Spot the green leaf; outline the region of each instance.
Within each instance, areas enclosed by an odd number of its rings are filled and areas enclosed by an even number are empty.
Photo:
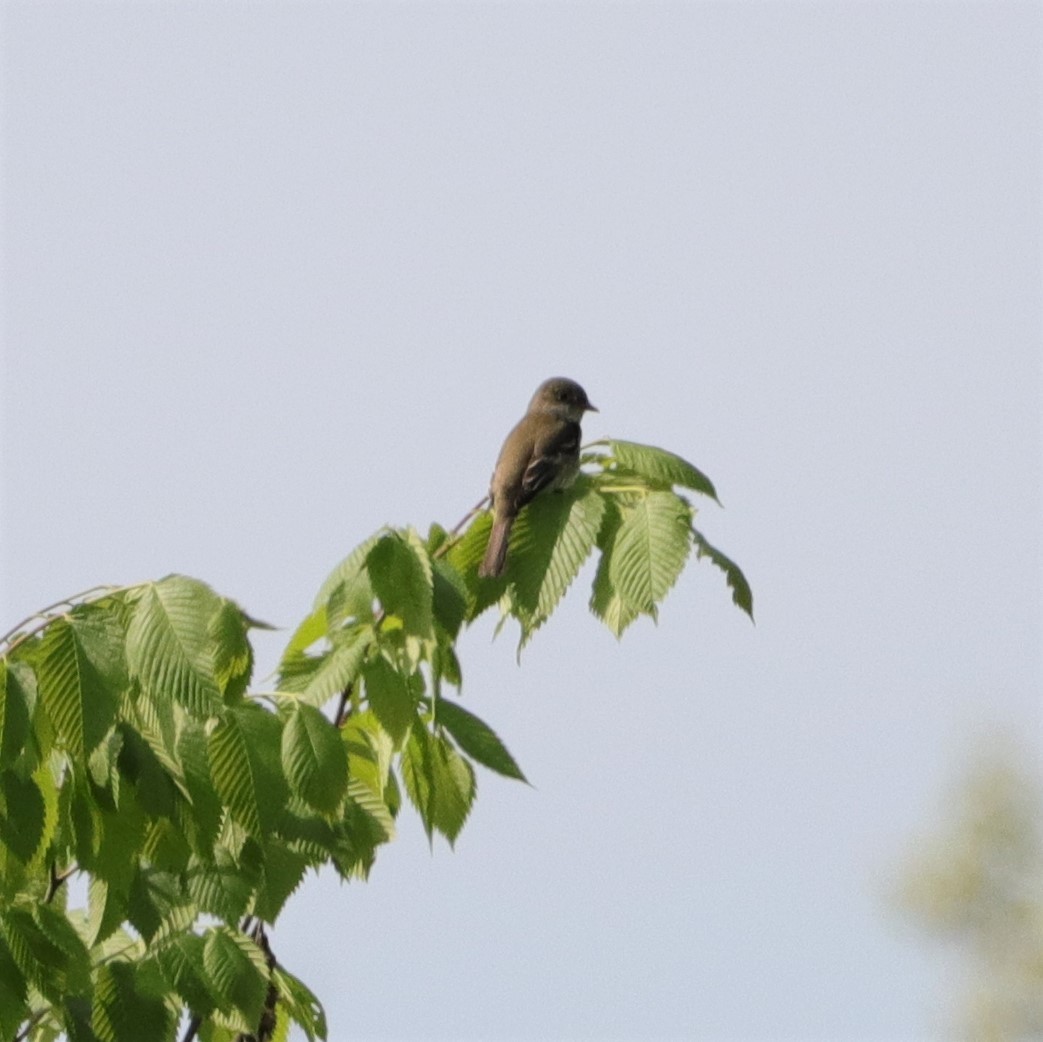
[[[752,591],[741,569],[732,561],[709,543],[701,533],[693,528],[692,533],[699,558],[706,557],[725,574],[727,583],[733,594],[733,602],[753,619],[753,598]]]
[[[140,803],[147,814],[169,817],[173,814],[178,790],[170,775],[160,762],[152,748],[136,730],[128,726],[121,726],[122,745],[117,761],[121,774],[135,785]]]
[[[410,529],[404,535],[397,532],[390,532],[381,537],[367,555],[366,566],[374,592],[385,612],[401,618],[406,634],[424,639],[433,638],[433,583],[431,562],[423,545],[416,533]]]
[[[678,486],[692,489],[717,500],[717,494],[710,479],[690,463],[676,455],[656,447],[627,441],[609,440],[607,443],[611,462],[607,468],[608,472],[623,470],[639,475],[653,486],[666,490]]]
[[[243,1021],[252,1028],[257,1028],[264,1007],[268,984],[268,968],[264,954],[256,944],[242,933],[225,926],[219,926],[208,932],[204,941],[203,964],[218,1000],[219,1007],[226,1011],[233,1008],[240,1013]]]
[[[211,775],[216,789],[235,820],[252,835],[262,838],[272,829],[288,794],[286,781],[281,769],[282,726],[278,718],[253,702],[226,710],[207,741]]]
[[[327,1039],[327,1023],[323,1008],[317,997],[296,977],[283,968],[277,967],[274,971],[274,979],[279,992],[280,1004],[285,1003],[294,1022],[299,1025],[306,1035],[310,1042]]]
[[[32,670],[26,663],[15,660],[9,661],[5,658],[0,658],[0,767],[6,768],[13,764],[27,742],[29,731],[30,705],[35,701],[36,689],[36,679]]]
[[[302,653],[316,642],[327,635],[327,614],[324,606],[310,613],[298,626],[286,647],[283,657],[290,656],[296,653]]]
[[[190,812],[183,815],[182,822],[188,840],[195,854],[207,855],[211,852],[221,824],[223,807],[212,780],[207,750],[207,738],[202,725],[193,720],[187,720],[177,740],[177,748],[191,807]]]
[[[266,922],[273,924],[286,902],[300,884],[308,867],[308,858],[302,853],[292,849],[283,842],[272,840],[265,845],[263,864],[263,883],[257,892],[253,913]]]
[[[48,904],[38,904],[33,909],[33,915],[40,929],[47,939],[61,951],[64,958],[64,990],[66,994],[87,994],[90,988],[91,959],[86,945],[64,911],[53,902]]]
[[[476,788],[473,770],[445,738],[431,735],[419,721],[414,726],[402,755],[402,771],[407,793],[418,812],[430,841],[433,829],[443,834],[452,845],[466,820],[475,796]]]
[[[347,754],[338,729],[317,709],[307,704],[297,703],[292,708],[282,731],[281,754],[284,773],[292,789],[310,805],[322,813],[330,815],[338,809],[346,791],[348,779],[348,765]]]
[[[470,596],[465,580],[455,567],[443,558],[432,559],[433,595],[432,605],[435,619],[449,637],[455,640],[467,615]]]
[[[170,576],[160,581],[147,584],[138,590],[132,602],[132,613],[127,635],[127,657],[132,675],[155,697],[173,698],[196,716],[205,718],[217,712],[222,702],[222,692],[215,671],[214,648],[211,624],[222,607],[222,600],[204,583],[182,576]]]
[[[490,511],[482,511],[476,515],[462,535],[454,542],[444,558],[463,579],[469,592],[469,599],[466,620],[472,621],[497,602],[506,588],[508,578],[482,579],[478,577],[477,570],[486,550],[492,527],[492,517]]]
[[[581,475],[572,489],[558,494],[539,496],[521,512],[512,532],[507,576],[511,581],[511,611],[522,623],[524,641],[549,617],[593,549],[602,523],[605,507],[603,497],[596,493],[589,479]]]
[[[681,571],[690,550],[691,508],[675,493],[663,491],[654,491],[617,505],[620,515],[619,523],[610,525],[602,534],[604,552],[595,581],[591,608],[618,637],[637,614],[647,614],[656,619],[658,604],[674,584]]]
[[[19,907],[7,908],[0,916],[0,929],[20,973],[46,997],[54,1003],[71,994],[82,994],[90,987],[90,960],[84,945],[62,912],[48,905],[37,905],[32,911]]]
[[[110,883],[101,877],[95,875],[90,878],[88,890],[87,921],[87,937],[91,947],[104,941],[116,931],[127,917],[129,902],[128,894],[121,888]]]
[[[117,616],[110,608],[84,604],[48,626],[36,651],[36,670],[40,696],[58,737],[75,760],[85,764],[87,756],[104,738],[115,719],[120,697],[127,684],[126,666],[123,655],[123,632]]]
[[[418,675],[407,677],[398,672],[384,657],[378,657],[367,663],[364,671],[365,687],[367,701],[382,726],[397,748],[408,733],[416,716],[418,701]]]
[[[196,910],[180,876],[145,866],[137,871],[129,889],[128,900],[127,920],[146,942],[150,942],[162,932],[166,924],[188,920]]]
[[[383,536],[377,532],[355,548],[330,574],[320,588],[315,601],[315,610],[325,610],[328,617],[328,625],[330,632],[347,618],[369,619],[372,615],[373,593],[365,566],[368,554],[377,541]]]
[[[462,750],[482,765],[504,776],[528,782],[522,771],[500,739],[487,724],[458,704],[442,699],[437,702],[437,721],[450,733]]]
[[[7,1039],[15,1038],[19,1028],[29,1015],[29,1008],[26,1001],[27,995],[27,983],[24,975],[13,958],[11,951],[5,940],[0,935],[0,1037]]]
[[[146,1039],[159,1041],[167,1037],[171,1031],[173,1018],[172,1013],[161,998],[142,993],[138,988],[137,966],[129,962],[113,961],[101,965],[96,969],[93,1000],[92,1022],[100,1042],[141,1042]]]
[[[351,715],[340,730],[349,758],[349,779],[363,783],[378,798],[383,798],[386,781],[389,775],[394,746],[392,741],[371,710],[364,710]]]
[[[214,989],[204,969],[204,938],[192,932],[183,932],[171,937],[169,941],[159,948],[157,955],[164,974],[170,986],[185,1003],[194,1015],[205,1017],[217,1007],[218,999]]]
[[[333,635],[333,648],[317,658],[309,670],[302,669],[299,660],[294,667],[296,674],[285,675],[280,682],[280,690],[295,694],[303,701],[319,708],[356,681],[375,637],[372,626],[366,624],[338,631]]]
[[[188,894],[199,911],[216,917],[228,923],[236,922],[247,910],[260,879],[259,870],[253,871],[254,866],[240,865],[230,852],[218,846],[212,859],[204,860],[194,855],[190,858],[186,873],[186,885]]]
[[[253,665],[253,652],[248,637],[250,621],[235,602],[220,597],[218,608],[210,618],[208,627],[212,650],[214,678],[226,701],[239,700],[244,694],[252,673]]]
[[[44,835],[45,815],[45,805],[43,795],[33,778],[22,778],[10,771],[0,776],[0,790],[2,794],[4,809],[0,819],[0,839],[24,864],[28,864],[34,857],[39,849]]]

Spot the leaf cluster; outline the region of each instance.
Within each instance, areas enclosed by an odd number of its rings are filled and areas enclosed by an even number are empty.
[[[273,956],[266,933],[310,869],[329,866],[347,880],[367,877],[380,846],[392,838],[404,793],[428,831],[454,843],[474,805],[478,766],[521,781],[524,774],[494,730],[449,694],[463,684],[456,648],[460,631],[494,604],[520,624],[522,645],[547,620],[589,556],[599,550],[590,608],[618,637],[641,614],[653,617],[693,550],[724,571],[738,606],[751,613],[750,589],[738,568],[697,532],[688,492],[716,498],[710,481],[686,461],[658,449],[613,440],[595,445],[574,488],[539,498],[521,513],[512,535],[507,574],[497,581],[476,576],[491,521],[479,512],[462,533],[385,528],[364,542],[333,570],[286,646],[272,691],[248,693],[254,661],[248,631],[259,624],[201,581],[179,575],[127,588],[100,590],[55,606],[0,643],[0,1038],[117,1042],[172,1040],[187,1012],[187,1036],[213,1041],[285,1039],[293,1022],[312,1040],[327,1037],[319,1000]],[[69,909],[67,879],[86,879],[86,908]]]

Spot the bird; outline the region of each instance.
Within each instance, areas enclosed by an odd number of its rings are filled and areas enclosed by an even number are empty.
[[[488,545],[478,571],[480,577],[499,577],[504,573],[511,529],[520,510],[542,492],[564,489],[573,483],[579,471],[580,422],[585,412],[598,410],[589,400],[583,388],[575,381],[564,377],[554,377],[544,381],[536,390],[523,417],[508,434],[501,449],[490,483],[490,492],[493,523]]]

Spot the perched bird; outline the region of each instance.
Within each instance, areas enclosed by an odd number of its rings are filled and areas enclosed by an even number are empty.
[[[585,411],[598,411],[580,385],[571,379],[557,377],[546,380],[538,387],[530,402],[526,413],[508,435],[500,452],[491,481],[490,491],[493,515],[493,525],[488,545],[477,574],[483,577],[498,577],[504,572],[511,528],[520,510],[542,491],[566,488],[575,480],[579,468],[580,422]]]

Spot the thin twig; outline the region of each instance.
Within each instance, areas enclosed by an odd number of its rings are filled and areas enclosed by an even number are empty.
[[[353,685],[350,681],[341,691],[338,706],[333,721],[335,726],[339,728],[344,724],[351,712],[350,708],[348,704],[353,690]]]
[[[31,1016],[30,1016],[24,1026],[14,1037],[13,1042],[24,1042],[29,1036],[38,1023],[43,1019],[48,1010],[39,1010]]]
[[[64,612],[59,612],[58,609],[71,608],[95,596],[110,595],[116,592],[133,588],[132,586],[98,585],[58,601],[32,614],[17,624],[0,638],[0,648],[9,643],[4,654],[9,654],[19,645],[42,630]],[[33,623],[36,620],[41,620],[38,624],[23,633],[22,628]]]
[[[490,496],[486,495],[483,499],[474,505],[448,533],[449,538],[440,546],[432,556],[436,558],[441,558],[458,542],[463,529],[490,501]]]
[[[57,870],[56,864],[52,861],[50,867],[50,880],[45,898],[45,903],[50,903],[62,885],[78,870],[76,864],[70,867],[60,874]]]
[[[202,1023],[202,1017],[197,1014],[192,1016],[188,1022],[184,1033],[180,1042],[192,1042],[196,1037]]]

